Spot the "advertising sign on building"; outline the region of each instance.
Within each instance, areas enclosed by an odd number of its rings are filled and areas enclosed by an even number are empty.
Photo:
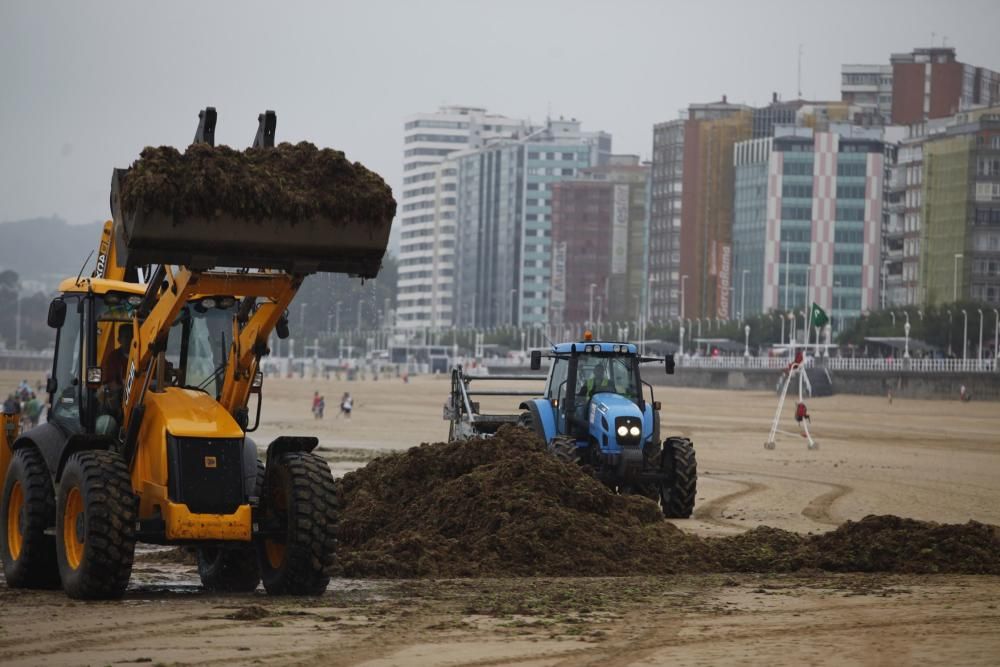
[[[624,274],[627,270],[628,236],[629,208],[629,187],[626,183],[614,185],[612,214],[611,257],[611,274]]]
[[[717,310],[716,317],[728,319],[730,311],[731,261],[731,246],[728,244],[719,244],[718,262],[717,299],[718,306]]]

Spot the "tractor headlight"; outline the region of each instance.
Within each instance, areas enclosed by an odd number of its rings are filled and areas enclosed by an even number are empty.
[[[629,430],[629,434],[634,437],[638,437],[641,433],[641,429],[637,426],[632,426]],[[622,426],[620,430],[625,429]]]
[[[626,426],[622,425],[617,428],[617,433],[619,437],[624,437],[628,434],[629,430]]]

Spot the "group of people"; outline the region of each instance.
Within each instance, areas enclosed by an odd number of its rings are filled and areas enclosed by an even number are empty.
[[[323,419],[325,408],[325,398],[317,390],[314,394],[312,402],[312,412],[315,419]],[[353,409],[353,398],[349,392],[344,392],[340,402],[338,417],[343,416],[349,420]]]
[[[44,412],[45,402],[38,397],[42,387],[33,390],[27,379],[23,379],[15,391],[11,392],[3,403],[3,413],[21,415],[22,429],[32,428],[38,425]]]

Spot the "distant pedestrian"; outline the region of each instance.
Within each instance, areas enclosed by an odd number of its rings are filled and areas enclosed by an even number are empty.
[[[345,392],[340,403],[340,412],[337,416],[342,415],[347,419],[350,419],[353,407],[353,399],[349,392]]]
[[[11,393],[3,403],[3,414],[20,414],[20,405],[16,393]]]
[[[960,387],[960,402],[967,402],[971,400],[971,393],[968,392],[966,387],[963,383]]]
[[[892,405],[893,399],[893,394],[891,390],[891,389],[887,391],[887,396],[889,405]]]
[[[320,405],[322,398],[317,390],[315,391],[313,396],[311,410],[314,415],[314,419],[321,419]]]
[[[325,397],[320,396],[319,401],[317,407],[317,419],[322,419],[324,415],[325,407]]]
[[[25,412],[29,426],[33,428],[38,425],[40,416],[42,409],[42,404],[37,397],[35,393],[31,393],[29,400],[25,405]]]

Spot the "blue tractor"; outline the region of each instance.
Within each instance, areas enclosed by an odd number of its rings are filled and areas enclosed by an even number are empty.
[[[616,492],[639,494],[657,501],[667,518],[689,518],[693,512],[697,480],[697,467],[692,441],[683,437],[660,438],[660,403],[654,400],[652,385],[641,380],[640,366],[646,363],[663,363],[667,375],[674,372],[674,357],[644,357],[632,343],[593,341],[588,331],[582,341],[554,345],[547,354],[535,350],[531,356],[531,370],[540,370],[543,356],[552,360],[547,376],[533,376],[545,380],[544,393],[517,391],[470,391],[469,384],[473,378],[463,374],[460,367],[454,372],[452,396],[445,410],[445,418],[452,421],[451,438],[458,438],[488,435],[503,423],[514,421],[534,431],[543,438],[551,452],[562,460],[588,467],[600,481]],[[521,415],[483,415],[468,396],[531,395],[537,397],[520,403]],[[480,379],[503,380],[525,379],[525,376],[489,376]]]
[[[658,500],[666,517],[687,519],[693,513],[697,480],[696,460],[692,442],[684,437],[669,437],[660,441],[660,403],[654,400],[652,386],[641,380],[640,365],[651,362],[663,363],[667,375],[674,372],[673,356],[658,358],[640,356],[634,344],[592,341],[588,331],[581,342],[556,344],[546,356],[552,359],[543,397],[521,402],[520,423],[541,435],[557,457],[591,467],[599,480],[618,493],[635,493]],[[532,370],[540,369],[542,354],[537,350],[531,357]],[[644,386],[649,390],[649,401],[645,397]]]

